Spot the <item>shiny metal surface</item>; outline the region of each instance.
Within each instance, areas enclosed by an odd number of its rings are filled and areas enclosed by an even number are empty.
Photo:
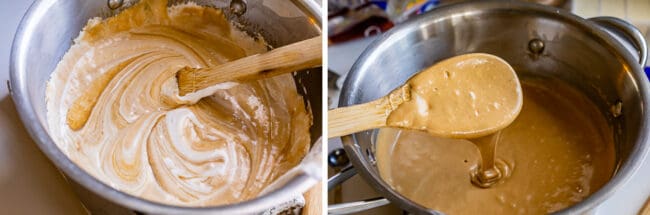
[[[49,136],[46,124],[45,87],[50,74],[88,20],[93,17],[107,17],[132,4],[135,1],[125,1],[122,7],[116,10],[110,10],[108,0],[36,0],[20,22],[13,44],[10,62],[10,77],[11,93],[22,121],[32,137],[41,149],[66,176],[82,186],[78,188],[79,194],[91,209],[99,209],[98,213],[127,212],[105,204],[115,203],[135,211],[156,214],[244,214],[259,213],[306,191],[313,180],[306,174],[301,174],[289,180],[282,188],[252,200],[236,204],[214,207],[197,208],[170,206],[141,199],[116,190],[102,183],[79,168],[60,151]],[[261,34],[271,46],[277,47],[312,37],[320,34],[320,27],[310,17],[321,17],[317,14],[304,14],[300,8],[305,9],[314,4],[297,5],[279,0],[247,0],[247,11],[239,17],[229,16],[232,20],[243,24],[243,30]],[[295,76],[299,90],[310,103],[309,107],[314,115],[314,125],[311,130],[312,141],[316,141],[321,135],[322,78],[319,68],[309,72],[302,72]],[[199,4],[228,9],[229,0],[195,0]],[[303,14],[299,16],[282,16],[278,14]],[[106,199],[111,202],[92,201],[94,199]],[[319,9],[309,8],[313,12]],[[182,0],[171,3],[185,2]]]
[[[617,31],[599,21],[586,20],[563,10],[528,3],[509,1],[483,1],[445,6],[406,22],[380,37],[358,59],[345,80],[339,106],[346,106],[367,102],[385,95],[404,82],[415,73],[441,60],[455,55],[473,52],[482,52],[500,56],[510,63],[520,76],[553,77],[567,82],[587,95],[599,108],[610,124],[615,137],[618,169],[614,176],[606,185],[582,202],[558,212],[556,214],[579,214],[588,213],[609,197],[635,173],[650,150],[648,139],[649,120],[646,108],[650,103],[648,80],[639,63],[647,49],[643,43],[635,44],[634,31],[617,26]],[[353,135],[342,137],[344,147],[357,171],[380,193],[402,208],[415,214],[439,214],[411,201],[390,188],[380,177],[374,162],[374,131],[365,131]],[[544,47],[538,54],[529,51],[529,42],[535,39],[543,41]],[[619,115],[609,110],[621,110]]]
[[[338,173],[332,176],[328,179],[328,191],[332,190],[344,182],[352,177],[357,174],[357,172],[355,168],[351,166],[347,166],[349,167],[344,168]]]
[[[372,199],[360,201],[344,203],[332,205],[328,205],[328,214],[351,214],[367,210],[378,207],[383,206],[390,203],[387,199],[383,198],[375,198],[377,199]]]

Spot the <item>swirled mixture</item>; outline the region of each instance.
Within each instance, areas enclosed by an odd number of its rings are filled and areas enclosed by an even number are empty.
[[[312,118],[297,90],[292,76],[288,74],[268,79],[243,83],[224,83],[180,98],[175,78],[176,71],[184,66],[197,67],[209,67],[268,50],[262,39],[255,39],[236,29],[226,20],[220,10],[189,4],[167,7],[167,2],[144,0],[114,17],[103,20],[97,18],[90,20],[52,75],[46,90],[49,133],[62,151],[87,172],[116,189],[153,201],[184,206],[204,206],[234,203],[257,197],[274,180],[299,163],[309,149],[310,138],[309,134]]]

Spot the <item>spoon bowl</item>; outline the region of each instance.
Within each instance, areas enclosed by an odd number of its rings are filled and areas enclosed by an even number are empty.
[[[521,109],[523,99],[521,87],[517,76],[513,68],[504,60],[494,55],[479,53],[473,53],[453,57],[442,61],[424,70],[410,78],[407,82],[382,98],[367,103],[336,109],[329,111],[329,137],[341,136],[365,130],[382,127],[394,127],[424,131],[435,136],[454,138],[474,138],[488,135],[504,128],[514,121]]]

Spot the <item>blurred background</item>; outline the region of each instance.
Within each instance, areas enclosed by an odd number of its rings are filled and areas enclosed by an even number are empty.
[[[466,0],[328,0],[328,33],[329,43],[328,54],[329,58],[328,67],[328,96],[329,108],[334,108],[338,106],[338,96],[345,77],[355,61],[368,45],[379,35],[407,20],[438,7]],[[644,34],[646,41],[650,43],[650,0],[524,0],[563,9],[585,18],[600,16],[612,16],[621,18],[633,24]],[[614,196],[595,211],[595,214],[637,214],[645,204],[650,193],[650,183],[646,182],[650,175],[650,162],[645,162],[638,173],[640,177],[636,177]],[[351,178],[329,192],[328,200],[330,204],[345,203],[359,201],[374,202],[378,204],[384,204],[376,200],[379,195],[358,175]],[[329,163],[328,174],[331,176],[351,166],[342,149],[340,138],[333,138],[328,141]],[[384,206],[366,211],[358,214],[404,214],[399,208],[389,204]],[[650,74],[650,64],[646,63],[645,73]]]

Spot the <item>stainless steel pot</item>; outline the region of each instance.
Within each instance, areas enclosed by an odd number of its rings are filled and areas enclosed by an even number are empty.
[[[102,213],[130,212],[130,210],[156,214],[244,214],[259,213],[304,192],[314,180],[305,174],[299,174],[287,182],[282,188],[252,200],[235,204],[214,207],[196,208],[171,206],[148,201],[116,190],[102,183],[78,167],[60,151],[48,134],[46,119],[45,90],[46,83],[57,64],[88,20],[93,17],[108,17],[131,5],[135,1],[121,0],[36,0],[22,19],[13,43],[10,64],[10,92],[22,120],[30,134],[41,149],[64,174],[82,186],[77,189],[84,202],[91,212]],[[242,1],[233,0],[236,4],[234,8],[240,9],[244,5],[247,11],[239,16],[230,11],[231,0],[196,0],[197,4],[222,8],[232,21],[242,24],[244,30],[261,34],[271,46],[277,47],[313,37],[320,34],[321,18],[319,5],[311,0],[252,0]],[[299,89],[309,102],[314,118],[314,125],[311,131],[312,140],[316,141],[321,135],[322,78],[320,68],[310,72],[299,73],[296,77]],[[114,202],[129,209],[116,209]],[[170,3],[186,2],[182,0]]]
[[[645,63],[647,56],[646,44],[638,30],[622,20],[607,17],[584,19],[562,10],[529,3],[506,1],[480,1],[442,7],[400,25],[378,39],[358,59],[349,73],[342,89],[339,106],[347,106],[371,101],[385,95],[406,81],[410,76],[442,59],[470,52],[483,52],[500,56],[510,63],[520,75],[528,75],[558,78],[565,81],[583,92],[597,105],[610,124],[615,137],[618,169],[614,176],[606,185],[583,201],[559,212],[559,214],[580,214],[588,212],[604,201],[631,177],[645,159],[650,149],[648,140],[649,120],[646,108],[650,105],[649,86],[641,65]],[[406,198],[390,188],[380,177],[375,165],[373,137],[376,131],[366,131],[342,138],[345,149],[355,168],[375,189],[389,200],[407,211],[417,214],[435,214],[439,212],[424,207]]]

